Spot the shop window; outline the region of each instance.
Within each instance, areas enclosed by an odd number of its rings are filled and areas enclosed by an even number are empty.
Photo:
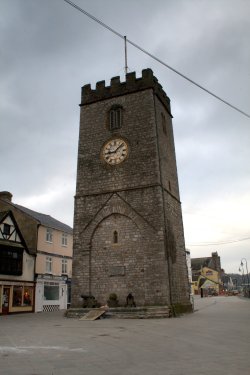
[[[69,244],[68,243],[67,233],[62,233],[62,246],[66,246],[65,247]]]
[[[47,300],[59,300],[59,285],[55,285],[45,284],[44,287],[44,299]]]
[[[27,306],[31,306],[32,305],[33,295],[33,288],[31,288],[25,287],[24,289],[23,304]]]
[[[62,259],[62,274],[67,274],[67,259]]]
[[[46,233],[46,242],[52,243],[53,241],[53,230],[51,228],[47,228]]]
[[[23,298],[23,287],[21,286],[14,286],[13,289],[13,299],[12,303],[13,307],[15,307],[22,306]]]
[[[47,256],[46,259],[46,273],[52,273],[52,257]]]

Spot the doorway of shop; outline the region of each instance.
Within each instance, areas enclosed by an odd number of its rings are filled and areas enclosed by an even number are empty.
[[[9,313],[9,308],[10,292],[10,287],[4,287],[3,289],[2,306],[2,314],[6,314],[5,315]]]

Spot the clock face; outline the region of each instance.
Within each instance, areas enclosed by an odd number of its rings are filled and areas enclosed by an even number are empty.
[[[119,164],[125,160],[127,158],[128,154],[128,146],[126,142],[122,139],[120,138],[116,138],[108,141],[104,146],[102,150],[102,156],[106,163],[110,165],[115,165]]]

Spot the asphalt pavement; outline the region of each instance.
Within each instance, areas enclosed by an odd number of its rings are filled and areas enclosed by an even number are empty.
[[[7,375],[113,375],[214,375],[250,375],[250,300],[236,296],[231,297],[220,297],[196,298],[194,302],[195,312],[177,318],[167,319],[102,319],[95,321],[88,321],[65,318],[62,312],[28,314],[0,316],[0,375]]]

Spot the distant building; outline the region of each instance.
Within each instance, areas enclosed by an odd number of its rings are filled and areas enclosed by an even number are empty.
[[[12,203],[12,195],[8,192],[0,192],[0,211],[11,211],[14,219],[26,245],[26,252],[36,258],[33,270],[33,284],[35,281],[34,300],[34,305],[31,309],[36,312],[45,311],[52,311],[66,309],[70,301],[71,280],[72,272],[72,249],[73,245],[72,234],[72,228],[48,215],[42,214],[19,205]],[[0,295],[3,295],[3,285]],[[0,273],[0,281],[3,277]],[[10,298],[14,297],[10,293]],[[22,272],[25,272],[23,267]]]
[[[0,211],[0,314],[16,313],[21,312],[34,312],[35,288],[34,274],[35,264],[35,255],[28,248],[12,212],[13,211]]]
[[[203,294],[203,292],[206,294],[217,294],[221,291],[222,285],[221,279],[223,270],[221,268],[221,262],[217,252],[213,252],[211,257],[195,258],[191,258],[192,278],[192,292],[195,294]]]

